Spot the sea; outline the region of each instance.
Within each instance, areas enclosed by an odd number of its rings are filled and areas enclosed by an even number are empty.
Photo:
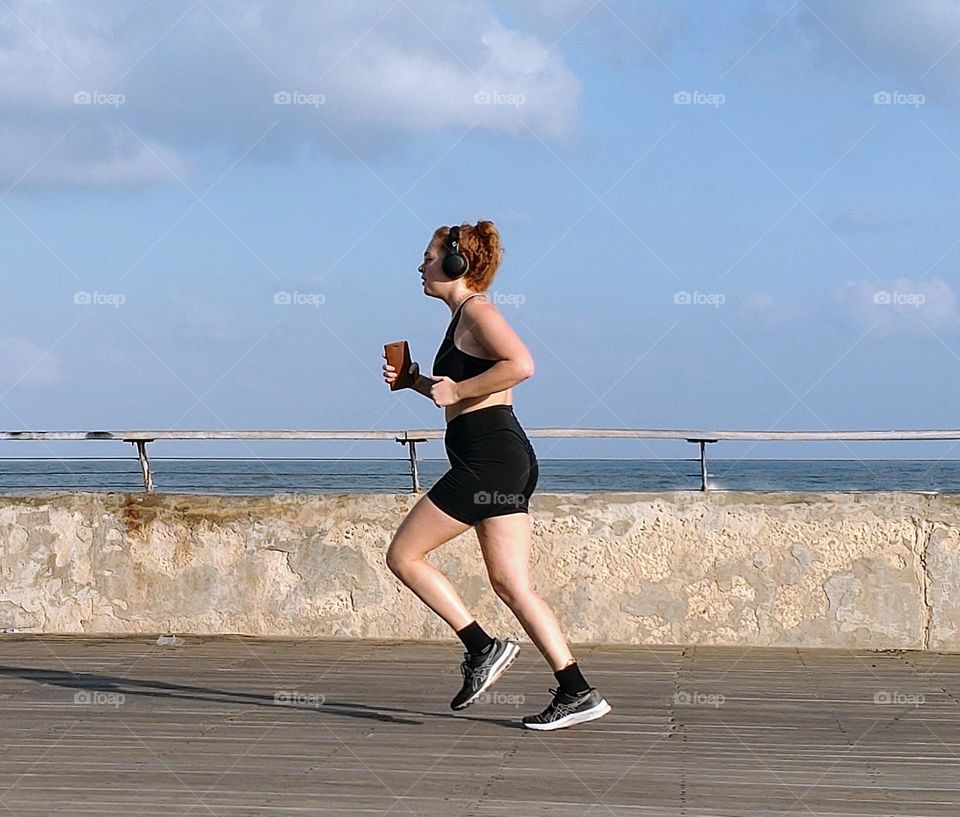
[[[155,491],[169,493],[241,495],[270,495],[278,493],[396,493],[413,489],[408,460],[401,459],[356,459],[152,458]],[[708,490],[733,491],[834,491],[839,492],[894,491],[945,493],[960,491],[960,460],[712,459],[708,461]],[[701,490],[700,460],[694,459],[541,459],[537,492],[636,492]],[[138,461],[130,458],[0,459],[0,493],[13,494],[76,491],[133,492],[144,490]],[[449,467],[446,459],[418,459],[421,489],[428,489]]]

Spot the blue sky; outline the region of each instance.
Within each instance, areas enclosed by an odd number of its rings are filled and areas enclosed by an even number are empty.
[[[960,366],[956,273],[960,249],[960,44],[960,4],[940,1],[669,3],[604,0],[292,2],[9,2],[0,9],[0,235],[4,243],[0,375],[0,425],[8,429],[441,428],[443,412],[415,393],[390,394],[380,379],[382,343],[407,337],[416,359],[429,366],[450,316],[443,302],[423,297],[416,268],[431,231],[441,224],[490,218],[500,227],[507,255],[491,291],[536,358],[537,374],[514,391],[518,416],[526,426],[833,430],[955,428]],[[781,444],[715,446],[713,456],[954,457],[959,449],[945,444]],[[691,445],[541,441],[540,456],[691,456]],[[395,445],[256,446],[258,455],[392,456]],[[42,447],[7,442],[1,455],[93,454],[89,444]],[[251,454],[244,446],[163,446],[161,454]],[[442,458],[438,442],[422,453]]]

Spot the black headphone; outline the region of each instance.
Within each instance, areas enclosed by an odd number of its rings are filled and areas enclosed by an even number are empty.
[[[442,262],[442,270],[447,277],[455,279],[464,275],[469,269],[469,263],[467,259],[460,251],[460,234],[459,236],[460,226],[450,226],[449,235],[446,241],[446,245],[447,253]]]

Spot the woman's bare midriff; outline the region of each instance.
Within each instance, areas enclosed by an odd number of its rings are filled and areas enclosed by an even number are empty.
[[[480,398],[467,398],[449,406],[445,406],[445,422],[449,423],[453,418],[461,414],[495,405],[512,405],[512,388]]]

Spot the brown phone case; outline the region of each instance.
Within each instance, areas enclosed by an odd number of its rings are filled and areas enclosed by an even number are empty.
[[[391,391],[412,387],[416,380],[409,370],[412,364],[408,342],[404,340],[399,342],[389,343],[384,345],[387,363],[397,371],[397,377],[391,385]]]

